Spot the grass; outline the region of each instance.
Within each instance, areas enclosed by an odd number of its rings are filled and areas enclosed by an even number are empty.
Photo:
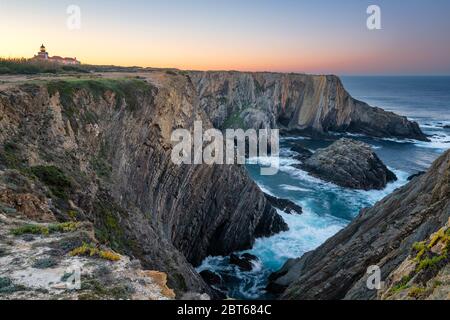
[[[116,94],[116,104],[119,105],[122,100],[125,99],[128,108],[132,111],[138,109],[139,105],[138,97],[138,93],[143,93],[150,92],[150,87],[144,80],[138,79],[121,78],[119,79],[108,79],[101,78],[97,79],[70,79],[47,82],[48,93],[51,95],[59,94],[61,102],[64,107],[64,111],[69,117],[80,114],[80,112],[73,99],[75,93],[81,90],[85,90],[92,94],[95,100],[99,101],[108,90]],[[91,122],[97,119],[96,115],[92,113],[88,113],[84,115],[86,121]]]
[[[78,228],[79,224],[74,222],[67,222],[65,223],[53,224],[49,225],[45,225],[27,224],[12,230],[11,233],[16,236],[27,234],[44,235],[48,235],[54,233],[65,233],[74,231]]]
[[[410,286],[408,285],[409,281],[413,278],[409,275],[408,276],[404,276],[399,283],[398,283],[393,287],[390,289],[390,293],[393,294],[400,292],[408,288]]]
[[[115,262],[120,260],[120,255],[117,254],[112,251],[106,250],[101,250],[97,248],[92,245],[86,243],[81,246],[73,250],[69,253],[69,255],[74,256],[81,256],[98,257],[107,260]]]

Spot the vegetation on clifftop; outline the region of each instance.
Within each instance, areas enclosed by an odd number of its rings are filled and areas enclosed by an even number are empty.
[[[64,65],[56,63],[44,61],[35,61],[23,58],[0,58],[0,75],[14,75],[23,74],[27,75],[44,74],[53,74],[76,73],[110,72],[118,72],[122,71],[135,72],[143,69],[139,67],[128,67],[106,66],[88,65],[84,64],[78,65]]]
[[[51,81],[47,83],[48,92],[51,96],[59,93],[61,103],[67,116],[71,117],[80,113],[80,107],[74,101],[74,94],[79,91],[84,90],[93,96],[97,102],[102,98],[107,91],[115,93],[116,103],[119,106],[122,100],[125,100],[128,108],[133,111],[139,108],[138,93],[150,93],[151,87],[144,80],[132,78],[110,79],[99,78],[97,79],[70,79]],[[87,118],[94,118],[96,117],[91,115]]]

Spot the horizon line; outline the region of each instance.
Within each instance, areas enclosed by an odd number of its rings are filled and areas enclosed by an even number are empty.
[[[192,69],[188,68],[182,69],[180,68],[167,66],[163,67],[145,66],[133,65],[103,64],[99,64],[81,63],[81,66],[106,66],[122,68],[132,68],[170,70],[175,70],[197,72],[231,72],[254,73],[270,73],[293,74],[322,75],[334,75],[340,77],[450,77],[450,74],[437,74],[427,73],[405,74],[390,74],[392,73],[384,74],[353,73],[342,73],[324,72],[320,73],[316,72],[294,71],[266,70],[256,70],[234,69]],[[31,58],[21,57],[10,57],[0,56],[0,59],[9,60],[18,59],[31,60]]]

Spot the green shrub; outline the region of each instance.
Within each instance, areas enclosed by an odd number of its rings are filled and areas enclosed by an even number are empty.
[[[27,74],[27,75],[43,73],[52,74],[64,73],[73,72],[85,73],[89,72],[89,67],[80,65],[64,65],[53,62],[45,61],[39,61],[22,58],[16,59],[8,59],[0,58],[0,74]]]
[[[25,234],[48,235],[52,233],[65,233],[74,231],[78,228],[79,224],[75,222],[67,222],[65,223],[53,224],[47,225],[43,225],[27,224],[14,229],[11,232],[12,234],[17,236]]]
[[[32,267],[38,269],[46,269],[51,268],[57,265],[58,265],[58,261],[56,259],[49,257],[51,258],[44,258],[36,260],[33,264]]]
[[[18,291],[22,291],[26,289],[24,286],[20,285],[15,285],[10,278],[4,277],[0,277],[0,294],[10,294]]]
[[[41,73],[48,74],[77,73],[105,72],[124,71],[134,72],[142,70],[142,68],[136,67],[128,67],[106,66],[88,65],[84,64],[78,65],[64,65],[47,61],[39,61],[22,58],[10,59],[0,58],[0,74],[24,74],[28,75]]]
[[[409,287],[408,284],[412,277],[411,275],[407,275],[409,276],[404,276],[395,286],[390,289],[390,293],[393,294],[394,294],[403,290]]]
[[[426,290],[425,288],[417,287],[413,287],[409,290],[408,295],[408,296],[413,298],[418,299],[426,292]]]
[[[16,228],[11,231],[12,234],[17,236],[25,234],[27,234],[48,235],[49,231],[48,227],[44,226],[29,224]]]
[[[446,256],[445,255],[441,255],[439,256],[435,256],[430,258],[426,258],[420,261],[418,266],[417,267],[417,272],[430,268],[434,268],[438,266],[438,264],[446,258]]]
[[[81,256],[98,257],[106,260],[113,261],[118,261],[121,259],[120,255],[108,250],[101,250],[91,245],[85,243],[80,247],[76,248],[69,253],[72,256]]]
[[[30,169],[32,173],[36,177],[47,186],[48,186],[53,195],[64,200],[68,199],[68,192],[72,184],[70,180],[64,173],[62,170],[54,166],[38,166],[32,167]]]

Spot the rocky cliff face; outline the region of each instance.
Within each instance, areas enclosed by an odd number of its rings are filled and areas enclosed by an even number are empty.
[[[423,290],[416,290],[424,293],[428,281],[434,277],[438,279],[446,273],[448,262],[448,230],[445,226],[450,216],[450,150],[435,162],[426,174],[415,178],[408,184],[379,202],[372,208],[363,210],[351,224],[317,249],[304,255],[299,259],[288,261],[282,269],[271,277],[272,281],[270,287],[283,293],[280,298],[287,299],[375,299],[378,291],[368,289],[366,284],[368,275],[366,273],[369,266],[376,265],[381,269],[382,282],[388,280],[386,285],[394,287],[394,292],[418,280]],[[407,271],[400,265],[411,256],[415,263]],[[409,279],[399,280],[394,274],[401,274],[399,267]],[[439,230],[438,235],[429,240],[430,236]],[[399,288],[394,286],[400,282]],[[441,286],[437,284],[433,290]]]
[[[450,300],[450,259],[449,255],[450,243],[450,218],[446,225],[440,229],[429,238],[424,241],[414,243],[411,253],[394,271],[390,273],[383,287],[378,291],[378,298],[390,300],[415,300],[419,299],[438,300]]]
[[[330,132],[348,132],[364,134],[376,137],[390,137],[426,140],[417,123],[409,121],[405,118],[378,108],[373,108],[365,103],[353,99],[344,88],[339,78],[335,76],[321,76],[297,74],[225,72],[190,72],[189,74],[200,96],[200,104],[212,120],[213,124],[219,128],[245,127],[254,129],[269,127],[310,134],[322,134]]]
[[[143,73],[141,79],[127,78],[123,74],[91,79],[72,78],[59,81],[41,81],[19,85],[3,86],[0,95],[0,168],[7,178],[1,186],[2,192],[11,194],[4,201],[27,196],[37,197],[58,220],[90,221],[94,224],[98,240],[116,250],[140,258],[144,268],[163,271],[169,275],[169,285],[179,293],[188,291],[209,292],[208,288],[192,267],[208,255],[227,254],[233,251],[248,248],[253,244],[255,237],[269,235],[287,229],[286,225],[269,204],[260,190],[248,177],[243,166],[176,166],[170,161],[171,149],[170,136],[174,128],[192,128],[194,120],[202,120],[206,128],[209,120],[198,106],[197,94],[186,76],[170,75],[163,72]]]

